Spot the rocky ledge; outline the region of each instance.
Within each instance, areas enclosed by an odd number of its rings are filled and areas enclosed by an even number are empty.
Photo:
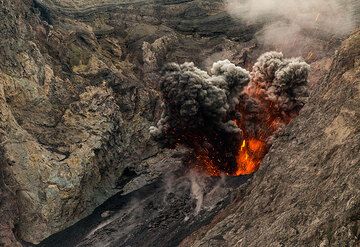
[[[224,11],[222,1],[101,1],[78,1],[2,0],[0,8],[0,74],[0,218],[0,245],[15,246],[28,243],[36,244],[49,236],[66,228],[85,217],[112,195],[131,193],[154,181],[165,173],[179,165],[187,150],[160,150],[150,138],[148,129],[159,117],[159,104],[158,81],[160,68],[166,61],[193,61],[204,69],[220,58],[226,58],[239,65],[249,67],[259,53],[272,48],[259,45],[255,34],[258,26],[236,22]],[[323,188],[329,191],[337,189],[334,195],[347,197],[347,186],[357,186],[351,182],[357,165],[341,170],[336,160],[348,154],[347,162],[356,159],[356,138],[357,108],[347,108],[357,91],[345,82],[357,78],[347,66],[353,62],[358,67],[358,59],[351,58],[350,49],[342,48],[338,54],[331,73],[314,93],[313,99],[302,115],[277,141],[278,148],[271,152],[242,202],[236,215],[244,224],[246,216],[266,205],[263,200],[274,200],[272,190],[279,190],[278,198],[296,202],[296,198],[279,196],[290,188],[303,197],[300,202],[315,196],[310,193],[308,198],[300,193],[300,188],[306,189]],[[313,86],[329,71],[326,65],[331,63],[331,56],[339,41],[319,36],[314,46],[308,47],[317,55],[307,59],[315,69],[311,77]],[[204,229],[185,240],[200,245],[215,235]],[[228,229],[237,229],[230,219],[212,225],[227,238]],[[344,224],[334,218],[330,226],[341,234],[340,229],[354,229],[346,224],[345,214],[341,214]],[[239,241],[238,235],[222,243]],[[306,57],[309,51],[305,49],[298,54]],[[319,224],[328,219],[320,218],[314,223]],[[297,218],[295,211],[287,216]],[[257,236],[254,228],[247,228]],[[353,203],[348,202],[351,213]],[[294,146],[299,141],[301,149]],[[277,185],[277,180],[286,182]],[[355,205],[359,201],[355,194]],[[274,169],[269,174],[264,171]],[[290,133],[296,130],[296,136]]]

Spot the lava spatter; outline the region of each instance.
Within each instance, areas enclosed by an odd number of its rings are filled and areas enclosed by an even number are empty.
[[[214,63],[210,74],[198,68],[192,63],[185,63],[181,65],[172,63],[165,66],[160,87],[163,98],[163,110],[162,117],[157,124],[149,129],[154,139],[164,146],[172,147],[176,144],[182,144],[192,149],[194,153],[193,166],[213,176],[224,174],[231,176],[239,176],[255,172],[259,167],[270,146],[269,140],[277,130],[290,122],[299,112],[305,103],[308,96],[307,86],[308,82],[309,65],[299,58],[285,59],[282,53],[274,52],[268,52],[259,57],[251,72],[237,66],[226,60]]]

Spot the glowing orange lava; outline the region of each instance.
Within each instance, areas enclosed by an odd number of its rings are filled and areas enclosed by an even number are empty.
[[[211,176],[220,176],[221,174],[225,174],[228,176],[235,176],[246,175],[251,174],[258,170],[261,162],[266,153],[268,147],[267,146],[266,142],[255,138],[251,138],[248,140],[243,140],[236,155],[236,166],[232,172],[226,172],[221,170],[210,157],[211,151],[205,149],[197,150],[196,161],[196,169],[201,170],[205,172]],[[228,166],[230,164],[224,164],[224,167]]]
[[[195,134],[187,139],[194,140],[198,145],[194,148],[196,155],[196,159],[195,164],[196,168],[205,172],[211,176],[219,176],[222,174],[229,176],[235,176],[248,175],[257,171],[270,146],[268,139],[283,126],[287,125],[297,114],[297,112],[282,112],[270,101],[263,100],[263,91],[259,88],[247,88],[246,91],[256,102],[261,111],[254,119],[254,114],[241,105],[238,105],[237,112],[241,113],[241,118],[234,118],[233,120],[241,130],[241,137],[240,141],[229,142],[223,141],[222,137],[215,136],[212,143],[210,146],[205,145],[201,138],[194,138]],[[251,121],[257,126],[252,128],[247,126],[248,121]],[[215,144],[220,142],[220,146]]]
[[[197,155],[196,159],[202,162],[198,162],[198,164],[196,168],[197,169],[200,171],[202,170],[204,171],[211,176],[215,176],[216,177],[221,175],[221,173],[214,163],[210,158],[208,154],[204,153],[201,153]]]
[[[256,139],[251,139],[247,141],[245,140],[243,141],[238,154],[236,158],[237,165],[237,169],[235,175],[238,176],[242,175],[251,174],[255,172],[259,167],[262,159],[266,152],[266,143],[260,140]]]

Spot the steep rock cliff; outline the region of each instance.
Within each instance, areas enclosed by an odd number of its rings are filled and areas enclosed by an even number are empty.
[[[360,32],[358,31],[343,42],[336,54],[329,73],[313,91],[309,101],[302,111],[299,117],[295,120],[280,133],[266,157],[259,171],[255,174],[244,195],[238,198],[238,202],[231,205],[215,218],[212,223],[193,234],[183,241],[182,246],[358,246],[360,242],[360,182],[359,178],[360,166],[360,65]]]
[[[157,90],[159,71],[165,61],[193,61],[205,69],[216,60],[226,58],[237,64],[248,67],[260,53],[271,48],[258,45],[255,35],[258,26],[234,21],[224,10],[222,1],[101,1],[2,0],[0,8],[1,17],[5,20],[0,23],[0,166],[1,181],[0,186],[1,240],[4,245],[12,246],[17,244],[16,238],[26,242],[37,243],[52,234],[62,230],[88,215],[97,206],[116,193],[122,190],[124,194],[140,188],[167,172],[170,168],[160,161],[173,160],[173,151],[161,150],[150,139],[148,129],[159,117],[159,94]],[[310,60],[318,70],[312,76],[313,85],[327,70],[325,65],[331,61],[330,54],[338,42],[320,38],[314,47],[321,47],[318,58]]]

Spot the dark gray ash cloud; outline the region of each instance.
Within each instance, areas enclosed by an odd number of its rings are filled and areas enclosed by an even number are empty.
[[[251,82],[249,85],[250,96],[258,96],[263,101],[267,101],[276,111],[285,111],[289,112],[294,111],[298,111],[306,102],[308,95],[308,78],[310,67],[305,61],[300,58],[285,59],[282,53],[276,52],[267,52],[260,56],[254,65],[251,74]]]
[[[189,131],[200,129],[214,129],[220,131],[235,133],[241,132],[233,121],[229,118],[229,114],[235,110],[235,106],[239,103],[240,94],[248,83],[250,79],[248,72],[240,67],[238,67],[226,60],[214,63],[210,75],[207,72],[195,67],[193,63],[186,63],[179,65],[175,63],[171,63],[165,66],[161,83],[161,91],[163,95],[163,113],[161,118],[156,127],[151,127],[150,131],[153,136],[158,139],[165,133],[169,134],[175,132]]]
[[[296,115],[305,103],[308,96],[307,85],[310,66],[300,58],[294,58],[288,59],[284,58],[282,53],[274,52],[269,52],[260,56],[250,72],[225,60],[214,63],[209,73],[198,68],[192,63],[177,64],[172,62],[164,67],[160,86],[163,102],[163,110],[161,118],[156,125],[150,128],[151,135],[161,144],[171,147],[175,144],[183,144],[193,149],[196,155],[200,157],[207,157],[216,165],[229,174],[233,174],[240,143],[246,138],[255,138],[265,142],[272,134],[274,130],[273,126],[269,126],[268,119],[274,119],[282,125],[287,123],[288,119]]]

